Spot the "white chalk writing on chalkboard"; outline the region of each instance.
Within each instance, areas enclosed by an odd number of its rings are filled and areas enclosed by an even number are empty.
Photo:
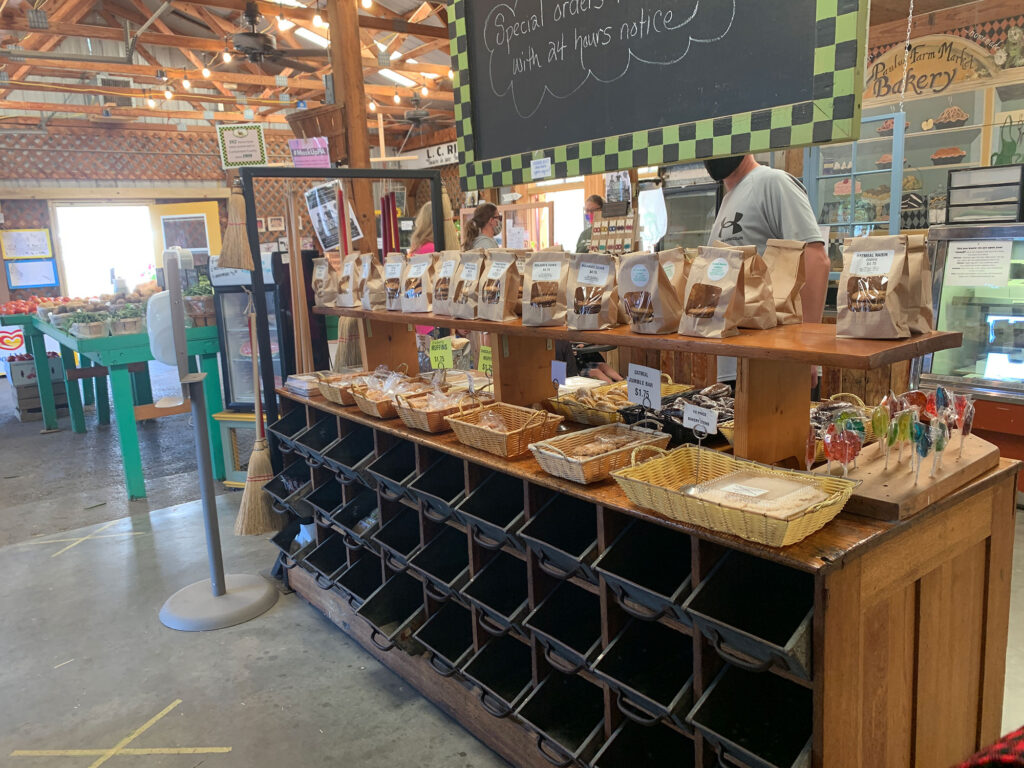
[[[626,76],[634,60],[643,64],[669,66],[684,60],[694,44],[712,44],[726,38],[736,18],[736,0],[712,3],[695,0],[648,0],[638,3],[609,0],[521,0],[515,4],[497,3],[487,16],[483,31],[483,44],[491,59],[487,62],[492,93],[500,97],[510,94],[519,117],[530,118],[540,107],[546,95],[557,100],[570,97],[591,79],[610,84]],[[652,38],[671,44],[659,47],[663,55],[652,55]]]
[[[5,259],[45,258],[52,256],[48,229],[15,229],[11,230],[0,231],[0,244]]]

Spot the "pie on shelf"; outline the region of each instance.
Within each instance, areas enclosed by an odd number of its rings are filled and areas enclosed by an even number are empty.
[[[967,152],[957,147],[946,147],[938,150],[930,156],[934,165],[944,165],[960,163],[967,156]]]

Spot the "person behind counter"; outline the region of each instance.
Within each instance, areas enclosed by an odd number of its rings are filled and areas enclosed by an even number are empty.
[[[830,263],[820,229],[810,205],[806,190],[797,179],[785,171],[760,165],[751,154],[705,160],[706,170],[714,180],[724,184],[725,193],[708,240],[709,246],[717,241],[732,245],[754,245],[762,254],[769,239],[783,239],[804,242],[805,284],[801,294],[804,322],[820,323],[823,315]],[[736,376],[735,358],[718,357],[718,381],[734,380]],[[817,385],[817,368],[813,367],[812,388]]]
[[[590,196],[586,199],[584,207],[585,219],[585,228],[578,240],[575,253],[585,253],[589,252],[593,229],[593,223],[595,215],[603,210],[604,200],[600,195],[595,194]]]
[[[502,218],[494,204],[484,202],[475,209],[472,219],[465,225],[462,246],[464,251],[479,249],[495,249],[499,247],[495,237],[501,233],[502,227]]]

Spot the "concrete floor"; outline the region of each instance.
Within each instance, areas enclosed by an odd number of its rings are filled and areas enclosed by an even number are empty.
[[[85,768],[180,698],[181,702],[126,747],[130,749],[231,747],[230,752],[163,755],[129,753],[113,758],[109,764],[161,768],[257,768],[261,766],[327,766],[453,768],[496,768],[507,764],[376,661],[296,595],[282,596],[274,609],[247,624],[211,633],[182,633],[164,628],[156,617],[163,600],[179,588],[207,576],[203,530],[197,502],[1,547],[4,577],[0,582],[0,644],[5,662],[0,667],[0,765],[33,768]],[[275,552],[262,536],[242,539],[230,535],[239,494],[218,497],[227,571],[254,573],[270,565]],[[17,750],[98,750],[86,755],[11,756]],[[90,532],[97,536],[63,551],[72,541]]]
[[[141,454],[147,482],[147,499],[129,502],[125,488],[116,421],[108,426],[98,426],[95,408],[86,409],[86,434],[73,434],[68,416],[59,417],[60,432],[41,435],[42,421],[20,423],[15,417],[9,382],[4,378],[0,380],[0,478],[0,545],[165,508],[196,499],[195,454],[190,415],[177,415],[138,423]],[[153,362],[150,367],[154,398],[180,392],[176,369]]]

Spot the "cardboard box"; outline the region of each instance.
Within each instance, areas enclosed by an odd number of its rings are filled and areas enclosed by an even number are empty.
[[[20,361],[12,361],[3,360],[3,370],[13,386],[21,386],[27,384],[35,385],[37,378],[34,360]],[[48,358],[51,380],[59,380],[63,381],[64,375],[63,371],[62,360],[58,358]]]
[[[43,418],[41,406],[37,408],[15,409],[15,414],[20,422],[41,421]],[[58,419],[69,414],[67,406],[58,406],[56,410]]]

